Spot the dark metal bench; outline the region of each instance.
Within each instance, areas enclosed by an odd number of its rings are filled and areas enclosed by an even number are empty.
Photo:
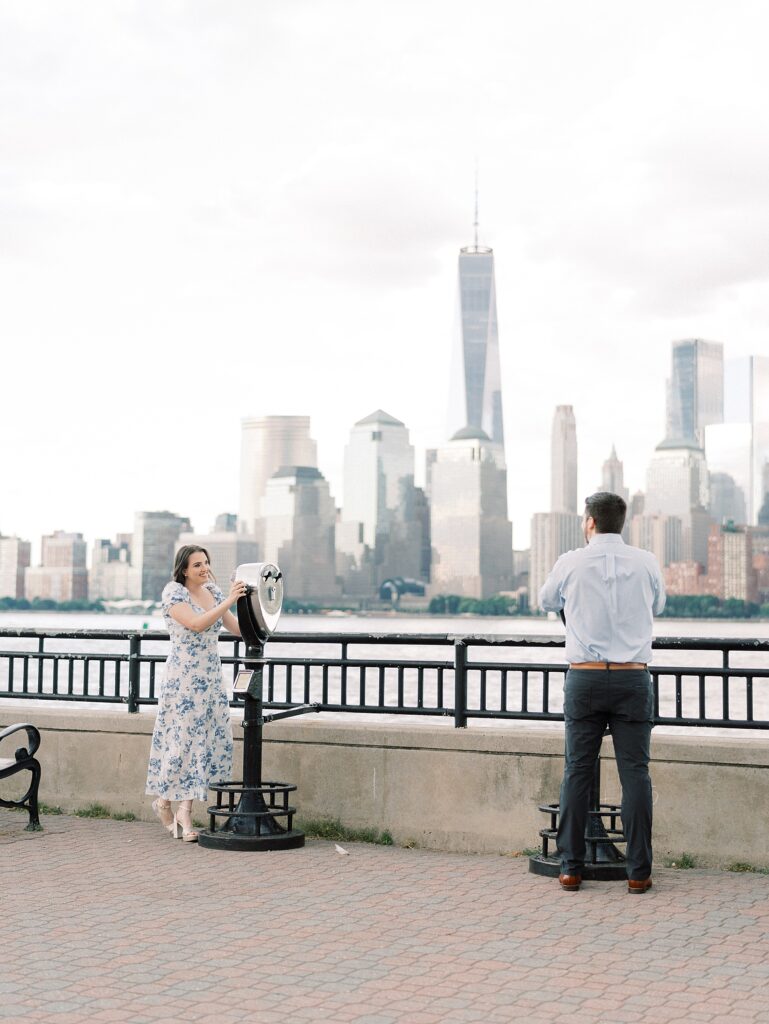
[[[31,774],[31,781],[28,789],[24,795],[16,800],[0,799],[0,806],[9,808],[26,809],[29,814],[29,823],[26,827],[26,831],[37,831],[41,829],[38,811],[38,792],[41,773],[41,767],[34,755],[40,744],[40,734],[37,728],[30,724],[23,723],[10,726],[0,731],[0,742],[20,730],[25,730],[28,738],[28,748],[22,747],[16,749],[14,758],[0,757],[0,781],[27,769]]]

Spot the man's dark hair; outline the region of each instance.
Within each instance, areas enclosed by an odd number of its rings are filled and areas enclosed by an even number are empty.
[[[610,492],[596,492],[585,499],[585,509],[586,515],[591,516],[594,520],[598,533],[621,533],[625,522],[627,507],[626,503],[622,497]]]

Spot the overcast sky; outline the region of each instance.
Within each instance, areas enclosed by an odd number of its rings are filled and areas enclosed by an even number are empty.
[[[83,531],[89,540],[131,530],[135,509],[171,509],[206,531],[219,511],[237,511],[241,417],[269,413],[310,414],[321,467],[340,505],[343,450],[351,424],[380,406],[409,426],[421,480],[424,448],[443,443],[456,297],[456,256],[472,239],[475,161],[480,167],[480,241],[495,248],[510,504],[515,547],[527,544],[531,513],[548,509],[550,429],[555,404],[573,403],[577,417],[580,493],[597,488],[602,463],[615,443],[631,490],[643,487],[647,463],[662,433],[671,340],[694,336],[724,342],[727,356],[769,353],[769,10],[762,2],[568,2],[416,0],[212,0],[161,2],[0,0],[0,336],[3,348],[0,411],[0,531],[34,540],[54,529]]]

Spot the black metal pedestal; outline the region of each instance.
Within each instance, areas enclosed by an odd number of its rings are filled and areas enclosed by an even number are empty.
[[[262,731],[264,722],[262,696],[263,670],[261,645],[249,645],[246,649],[246,665],[254,670],[254,679],[245,697],[243,759],[243,780],[220,783],[210,787],[216,794],[216,804],[208,807],[209,829],[199,831],[199,845],[206,848],[239,851],[264,851],[302,847],[305,842],[304,832],[293,828],[294,807],[289,805],[288,797],[297,787],[286,782],[262,782]],[[270,718],[285,717],[293,713],[301,713],[304,709],[293,710]]]
[[[600,803],[600,757],[596,763],[590,794],[590,809],[586,832],[586,857],[582,875],[584,880],[622,880],[627,878],[624,856],[615,844],[626,842],[621,826],[619,805]],[[540,805],[539,809],[550,816],[550,826],[540,830],[539,834],[542,839],[542,852],[529,857],[529,871],[540,875],[557,876],[561,873],[560,859],[554,845],[557,839],[558,819],[560,809],[558,804]],[[549,851],[552,842],[554,852]],[[608,818],[608,827],[603,820]]]

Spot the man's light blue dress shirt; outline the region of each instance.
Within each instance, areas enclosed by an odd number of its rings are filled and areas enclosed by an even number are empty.
[[[556,562],[539,594],[539,604],[544,610],[557,612],[564,608],[566,619],[566,660],[570,663],[592,662],[647,663],[651,660],[651,647],[653,615],[661,613],[665,604],[665,589],[658,562],[651,552],[626,545],[619,534],[593,534],[587,547],[565,553]]]

